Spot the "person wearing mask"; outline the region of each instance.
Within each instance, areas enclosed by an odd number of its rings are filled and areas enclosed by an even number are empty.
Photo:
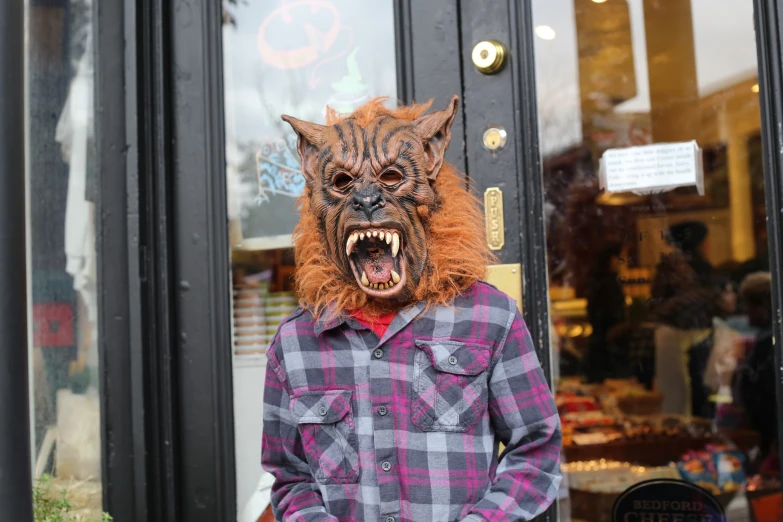
[[[445,109],[427,113],[428,104],[388,109],[383,98],[373,100],[348,117],[331,110],[327,126],[283,115],[296,133],[307,186],[294,239],[297,291],[302,305],[281,323],[267,351],[263,417],[262,465],[274,478],[270,497],[275,520],[451,521],[532,520],[548,509],[560,496],[562,435],[557,408],[518,305],[513,299],[483,281],[492,256],[483,235],[483,211],[455,170],[443,161],[459,101],[454,96]],[[405,162],[387,166],[380,143],[388,144],[388,151],[407,150]],[[377,136],[378,149],[360,148]]]

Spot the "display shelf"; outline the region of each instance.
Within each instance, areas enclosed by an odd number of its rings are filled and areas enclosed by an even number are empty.
[[[567,446],[563,449],[566,462],[588,461],[606,459],[633,463],[648,466],[661,466],[677,460],[684,454],[691,450],[698,450],[711,443],[720,443],[728,440],[734,443],[738,449],[746,453],[758,444],[758,434],[752,431],[744,430],[736,430],[703,437],[663,437],[654,439],[626,441],[614,441],[600,444],[580,445],[573,445]]]

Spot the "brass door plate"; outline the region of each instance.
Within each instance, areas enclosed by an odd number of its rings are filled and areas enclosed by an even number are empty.
[[[486,189],[484,196],[485,224],[486,234],[488,246],[492,250],[499,250],[503,248],[505,241],[504,219],[503,208],[503,195],[501,190],[497,187],[491,187]]]
[[[515,300],[521,313],[522,311],[522,273],[521,264],[515,264],[489,265],[486,281],[505,293]]]

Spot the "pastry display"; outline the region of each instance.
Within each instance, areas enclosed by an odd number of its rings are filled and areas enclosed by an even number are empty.
[[[634,484],[647,480],[667,478],[680,478],[677,468],[673,465],[656,467],[648,467],[635,465],[625,462],[606,460],[601,459],[596,461],[566,463],[561,466],[563,473],[568,475],[569,489],[576,490],[609,493],[621,493]]]
[[[556,398],[562,426],[564,453],[568,461],[589,461],[602,458],[619,461],[629,461],[647,466],[662,466],[674,461],[689,451],[727,440],[743,450],[749,449],[756,443],[757,435],[752,432],[736,430],[717,434],[710,420],[682,415],[660,414],[660,396],[645,389],[634,380],[608,380],[599,385],[586,385],[575,379],[564,379],[559,383]]]

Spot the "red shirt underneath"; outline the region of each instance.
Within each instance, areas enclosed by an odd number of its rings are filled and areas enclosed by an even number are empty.
[[[396,313],[392,313],[380,316],[366,316],[362,310],[355,310],[351,312],[351,316],[358,321],[364,326],[371,329],[381,339],[391,323],[396,316]]]

